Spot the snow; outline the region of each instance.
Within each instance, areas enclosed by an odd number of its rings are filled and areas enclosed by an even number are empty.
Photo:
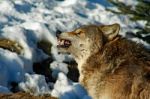
[[[51,63],[50,66],[51,70],[53,70],[52,76],[55,78],[56,78],[59,72],[64,72],[62,73],[67,74],[69,72],[67,67],[68,65],[64,63],[56,61],[55,61]]]
[[[133,6],[137,4],[137,0],[119,0],[117,1],[123,2],[127,5],[132,5]]]
[[[23,64],[21,60],[17,55],[16,53],[12,53],[6,50],[4,50],[0,48],[0,73],[1,71],[0,80],[0,85],[3,86],[7,87],[8,83],[11,82],[19,82],[23,80],[23,76],[25,71],[24,70]]]
[[[85,99],[86,96],[86,99],[91,99],[89,95],[88,97],[86,90],[79,84],[72,83],[69,79],[67,79],[66,75],[63,73],[59,73],[58,76],[58,78],[55,84],[54,83],[54,88],[51,93],[53,95],[51,96],[60,97],[60,99],[71,99],[69,98],[76,99]]]
[[[0,93],[4,92],[5,93],[10,92],[10,83],[15,82],[19,83],[19,88],[24,91],[36,95],[50,94],[57,97],[61,99],[90,99],[86,91],[79,83],[75,83],[68,79],[66,75],[69,71],[66,64],[62,61],[68,61],[72,60],[72,57],[67,55],[57,53],[55,32],[59,30],[63,32],[66,31],[70,31],[82,25],[89,24],[106,24],[119,23],[122,28],[120,34],[124,36],[126,31],[137,31],[133,29],[136,26],[143,27],[145,23],[144,21],[137,22],[133,22],[129,21],[127,17],[123,16],[117,16],[112,13],[105,10],[106,7],[111,7],[112,9],[116,9],[110,5],[104,0],[0,0],[0,38],[7,38],[11,40],[15,41],[23,47],[21,54],[17,54],[0,48]],[[32,66],[34,62],[38,62],[48,57],[42,50],[37,47],[37,42],[42,40],[46,40],[54,45],[51,50],[54,60],[50,65],[51,70],[52,68],[52,76],[56,79],[56,83],[51,83],[47,84],[45,80],[44,76],[36,74],[32,71]],[[150,48],[148,44],[136,38],[132,38],[132,40],[145,44],[146,47]],[[128,0],[127,5],[135,5],[135,2]],[[126,2],[126,0],[122,0],[120,1]]]
[[[11,93],[9,89],[7,87],[1,86],[0,87],[0,93]]]
[[[45,80],[45,77],[41,75],[34,74],[30,74],[26,73],[25,76],[25,80],[20,83],[19,82],[19,87],[20,89],[25,91],[26,92],[34,95],[37,96],[37,95],[50,94],[53,96],[58,97],[61,99],[71,99],[69,98],[76,99],[92,99],[88,95],[86,91],[81,85],[77,83],[73,83],[72,81],[68,79],[64,73],[60,72],[59,72],[57,80],[55,84],[53,85],[54,84],[47,84]],[[51,85],[53,87],[54,87],[52,90],[48,87]]]
[[[19,83],[19,87],[20,89],[25,91],[26,92],[31,94],[37,96],[37,95],[50,94],[50,90],[47,83],[46,84],[45,77],[44,76],[35,74],[29,75],[31,74],[26,73],[25,76],[25,81]]]

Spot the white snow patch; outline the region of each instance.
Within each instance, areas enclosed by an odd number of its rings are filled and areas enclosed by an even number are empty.
[[[68,72],[67,64],[60,62],[55,61],[50,64],[50,68],[53,70],[52,75],[54,78],[57,78],[57,76],[59,72],[63,72],[65,74],[69,73]]]
[[[1,0],[0,3],[0,12],[4,14],[12,13],[13,12],[14,4],[13,6],[12,2],[10,2],[7,0]]]
[[[127,5],[132,5],[133,6],[137,4],[137,0],[119,0],[117,1],[123,2]]]
[[[61,99],[91,99],[89,95],[88,97],[86,90],[79,84],[74,84],[69,80],[67,78],[65,74],[61,73],[59,73],[58,76],[58,78],[55,84],[54,83],[54,88],[51,93],[52,96],[59,97]]]
[[[35,74],[29,75],[31,74],[26,73],[25,76],[25,81],[20,83],[19,82],[19,87],[21,90],[34,95],[36,96],[39,95],[50,94],[50,90],[48,85],[47,84],[45,80],[45,77],[41,75]]]

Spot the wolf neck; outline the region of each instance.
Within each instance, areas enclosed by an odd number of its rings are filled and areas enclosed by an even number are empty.
[[[147,54],[144,52],[142,47],[131,41],[125,40],[127,39],[119,38],[104,45],[102,49],[97,51],[94,53],[90,53],[88,57],[86,57],[86,59],[82,62],[79,64],[80,68],[82,67],[82,69],[86,69],[91,70],[95,69],[96,70],[98,69],[104,72],[105,71],[110,71],[111,73],[112,68],[117,68],[122,64],[128,63],[126,62],[128,61],[132,61],[132,59],[135,59],[139,53],[140,53],[146,57]],[[113,69],[112,73],[115,70]],[[128,57],[129,56],[131,57]]]
[[[76,53],[72,53],[74,57],[75,60],[76,60],[76,62],[78,63],[78,68],[80,73],[81,73],[82,69],[82,65],[86,63],[88,58],[89,59],[89,57],[91,57],[94,54],[98,52],[99,49],[98,48],[95,48],[95,47],[93,48],[91,47],[91,48],[89,48],[89,49],[88,48],[84,49],[79,53],[76,52]],[[87,49],[88,49],[88,50]],[[97,50],[96,50],[97,49]]]
[[[84,51],[81,53],[74,55],[73,55],[75,59],[78,64],[78,68],[80,72],[80,69],[83,63],[84,64],[86,61],[90,56],[90,52],[85,50],[86,51]]]

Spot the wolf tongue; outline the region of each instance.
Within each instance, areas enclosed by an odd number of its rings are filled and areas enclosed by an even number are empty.
[[[69,43],[66,39],[64,43],[65,45],[69,44]]]

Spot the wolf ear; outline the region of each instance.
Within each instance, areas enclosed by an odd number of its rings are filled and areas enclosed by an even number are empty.
[[[100,29],[103,33],[105,37],[109,40],[113,40],[118,34],[120,29],[120,25],[116,23],[115,24],[109,25],[100,26]]]

